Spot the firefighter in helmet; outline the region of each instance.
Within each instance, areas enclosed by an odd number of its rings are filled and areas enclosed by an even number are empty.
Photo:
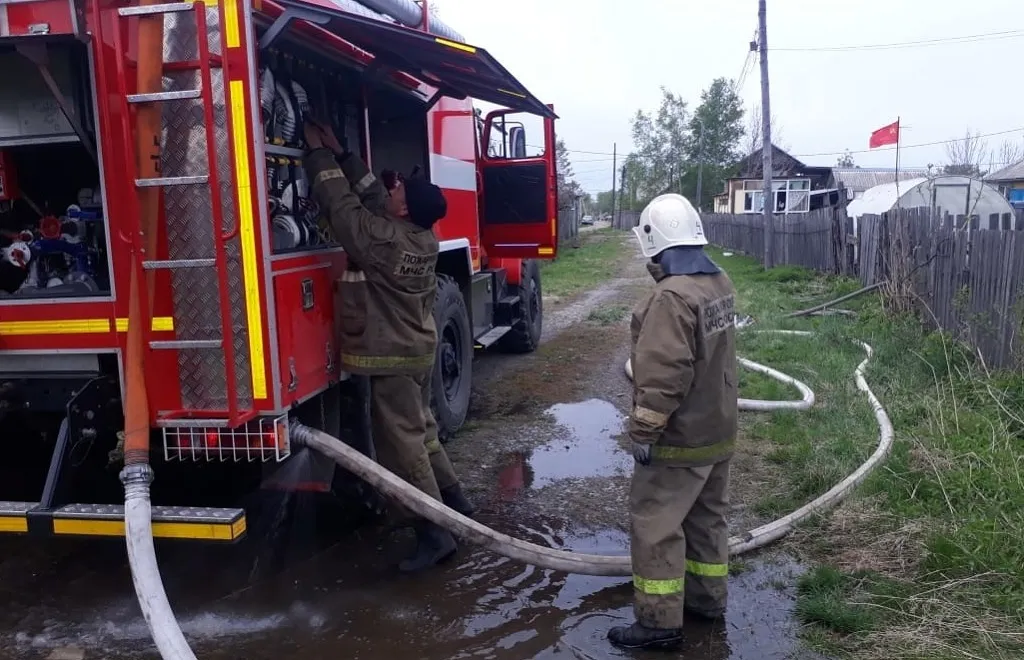
[[[314,197],[333,234],[345,250],[349,264],[339,286],[341,360],[344,371],[369,377],[374,441],[380,463],[426,493],[467,516],[474,511],[438,438],[436,423],[430,409],[430,383],[437,343],[433,306],[436,295],[436,268],[439,245],[432,226],[446,214],[447,204],[440,189],[423,178],[392,178],[388,191],[357,156],[344,149],[329,126],[308,120],[303,128],[310,151],[304,161]],[[444,529],[425,520],[413,520],[418,545],[414,554],[399,565],[406,572],[427,568],[451,556],[457,548],[454,538]],[[399,508],[399,516],[411,520],[411,513]]]
[[[703,252],[706,241],[699,215],[684,196],[669,194],[657,197],[643,210],[635,233],[656,285],[635,310],[631,322],[634,395],[629,431],[635,463],[630,496],[631,536],[635,624],[610,629],[610,642],[628,648],[675,649],[682,645],[683,613],[714,621],[724,615],[727,598],[728,548],[727,522],[729,469],[737,430],[738,416],[734,313],[735,290],[729,277]]]

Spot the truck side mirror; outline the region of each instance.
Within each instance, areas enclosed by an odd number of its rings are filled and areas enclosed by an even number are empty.
[[[510,149],[511,153],[510,157],[513,159],[521,159],[527,157],[526,144],[526,135],[525,128],[520,126],[515,126],[510,129]]]

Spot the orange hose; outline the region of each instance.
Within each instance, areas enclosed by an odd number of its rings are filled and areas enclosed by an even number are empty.
[[[148,397],[145,379],[144,360],[145,355],[143,326],[144,320],[140,298],[138,273],[139,269],[138,255],[133,252],[131,262],[128,323],[124,363],[125,391],[124,411],[125,417],[124,455],[125,465],[146,464],[149,458],[150,434]]]
[[[164,14],[138,17],[137,32],[138,36],[137,74],[136,93],[154,93],[162,91]],[[138,105],[136,111],[137,168],[139,178],[153,178],[161,176],[161,161],[162,107],[158,102]],[[145,241],[146,258],[155,260],[158,246],[158,223],[160,212],[160,187],[146,187],[138,189],[139,199],[140,221]],[[147,291],[153,293],[155,272],[150,270],[147,274]],[[161,0],[140,0],[139,6],[158,4]],[[153,312],[153,295],[149,300],[150,317]]]
[[[153,315],[155,273],[147,272],[144,283],[149,293],[147,314],[143,314],[139,276],[141,268],[140,260],[145,258],[154,259],[157,252],[158,225],[160,209],[160,189],[156,187],[144,187],[137,190],[139,205],[139,219],[144,241],[144,257],[134,250],[131,259],[131,276],[129,292],[129,311],[124,364],[125,386],[125,428],[124,453],[126,465],[148,463],[150,446],[149,407],[145,376],[145,331]],[[137,76],[136,93],[153,93],[162,91],[164,15],[151,15],[137,18]],[[160,104],[139,104],[135,114],[137,170],[139,179],[160,177],[162,116]],[[161,0],[139,0],[141,6],[156,4]]]

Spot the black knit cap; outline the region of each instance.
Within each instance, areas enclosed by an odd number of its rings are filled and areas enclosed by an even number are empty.
[[[423,178],[409,178],[404,183],[405,187],[406,203],[409,213],[409,220],[418,226],[427,229],[432,228],[434,224],[445,216],[447,212],[447,203],[440,188]]]

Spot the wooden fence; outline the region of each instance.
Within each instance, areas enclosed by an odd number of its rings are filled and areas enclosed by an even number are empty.
[[[989,367],[1024,365],[1024,348],[1022,342],[1024,303],[1024,215],[1000,218],[996,229],[979,229],[977,218],[932,214],[929,209],[904,209],[880,216],[860,216],[855,226],[842,209],[825,209],[797,216],[775,216],[775,263],[799,265],[824,272],[858,276],[865,285],[887,281],[887,300],[900,309],[916,308],[925,320],[973,346]],[[761,215],[706,214],[702,216],[709,242],[763,259],[764,238]]]
[[[836,258],[833,252],[835,215],[830,208],[804,214],[773,216],[775,232],[774,257],[775,264],[786,264],[799,265],[826,272],[836,272]],[[737,250],[763,260],[764,250],[763,217],[752,214],[702,214],[705,233],[711,243]]]
[[[619,210],[612,216],[612,228],[620,230],[630,230],[638,224],[641,211],[623,210]]]
[[[559,231],[558,242],[559,246],[567,246],[576,245],[578,241],[580,223],[579,213],[572,209],[559,209]]]

